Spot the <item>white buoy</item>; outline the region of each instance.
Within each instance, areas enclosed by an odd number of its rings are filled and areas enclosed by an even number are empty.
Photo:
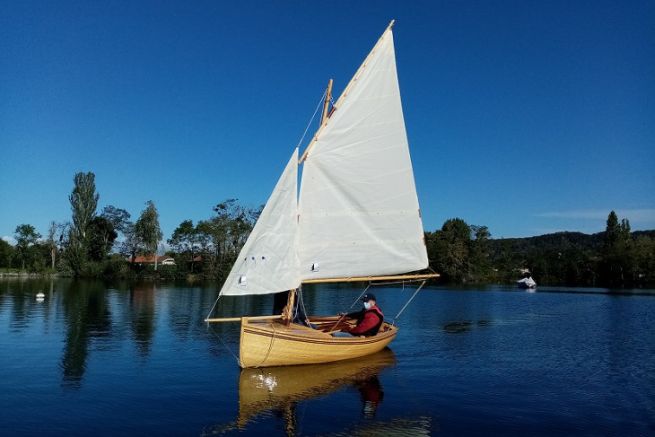
[[[45,297],[45,294],[42,292],[38,292],[36,295],[36,299],[39,303],[40,302],[44,301]]]

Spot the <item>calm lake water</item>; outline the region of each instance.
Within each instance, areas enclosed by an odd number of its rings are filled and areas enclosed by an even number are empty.
[[[202,321],[217,297],[217,287],[173,284],[108,284],[97,282],[0,280],[0,433],[4,435],[221,435],[225,434],[314,435],[561,435],[655,435],[655,293],[649,291],[619,294],[597,289],[540,288],[534,293],[499,287],[470,289],[426,288],[397,320],[401,330],[391,349],[361,360],[328,365],[240,371],[232,353],[238,351],[238,324],[207,325]],[[305,289],[305,302],[311,313],[332,314],[347,309],[362,288],[317,287]],[[272,304],[271,296],[247,298],[221,298],[215,315],[269,314]],[[388,318],[393,318],[414,289],[393,286],[372,288]],[[43,303],[34,299],[38,291],[46,293]]]

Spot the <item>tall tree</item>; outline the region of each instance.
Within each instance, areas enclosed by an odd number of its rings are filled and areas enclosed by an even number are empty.
[[[138,235],[136,231],[135,224],[129,221],[125,226],[123,233],[124,235],[124,239],[120,246],[119,250],[122,255],[130,258],[130,262],[134,263],[137,254],[140,250],[142,245]]]
[[[139,218],[135,224],[135,231],[139,239],[143,244],[146,253],[153,253],[155,260],[155,271],[157,268],[157,250],[159,242],[163,236],[159,223],[159,215],[153,201],[146,202],[146,207],[142,212]]]
[[[11,267],[11,265],[15,250],[13,246],[6,241],[0,238],[0,267]]]
[[[100,216],[95,217],[89,222],[87,236],[87,252],[90,259],[94,261],[101,261],[108,255],[118,234],[116,232],[112,223],[107,218]]]
[[[118,208],[112,205],[109,205],[104,207],[100,215],[106,219],[112,224],[115,231],[125,234],[125,232],[130,223],[130,213],[124,209]]]
[[[633,247],[630,229],[630,225],[628,219],[622,219],[620,224],[617,216],[615,212],[611,211],[608,216],[604,238],[602,251],[601,276],[605,285],[622,287],[629,283],[634,282],[633,271],[634,271],[633,252]]]
[[[41,236],[31,224],[21,224],[16,227],[15,231],[16,247],[16,251],[21,264],[21,269],[25,269],[26,260],[30,260],[30,248],[33,247]]]
[[[175,251],[179,253],[188,255],[192,274],[194,271],[194,264],[195,254],[198,248],[198,231],[194,226],[192,220],[185,220],[175,229],[172,236],[168,241]]]
[[[95,217],[97,205],[99,199],[99,195],[96,191],[95,182],[95,175],[91,172],[86,173],[80,172],[74,176],[74,187],[69,199],[71,204],[73,225],[72,229],[78,239],[83,242],[85,238],[88,225],[92,218]]]
[[[51,261],[51,269],[54,270],[56,265],[57,243],[57,233],[59,226],[55,221],[51,221],[48,230],[48,236],[46,242],[47,247],[49,248]]]
[[[618,241],[621,235],[621,229],[619,223],[617,214],[612,210],[609,214],[606,222],[606,226],[604,242],[604,246],[606,250],[610,250]]]
[[[489,239],[491,235],[487,226],[481,226],[471,225],[470,228],[475,238],[471,241],[470,258],[471,271],[475,276],[475,280],[487,279],[491,273],[491,265],[489,251]]]
[[[247,208],[239,204],[237,199],[228,199],[214,206],[215,216],[208,220],[199,222],[196,227],[201,247],[210,239],[212,248],[210,269],[219,280],[226,275],[253,227],[262,209]]]
[[[90,221],[95,217],[99,195],[96,191],[95,184],[95,175],[91,172],[86,173],[80,172],[74,176],[74,187],[69,199],[71,204],[72,216],[72,225],[70,230],[69,245],[67,252],[67,257],[72,271],[75,276],[79,275],[86,261],[87,249],[87,232]]]
[[[647,236],[639,236],[636,240],[634,245],[635,265],[635,270],[637,279],[640,285],[645,283],[650,284],[655,283],[655,240],[654,240]]]
[[[460,282],[466,282],[470,277],[470,258],[471,236],[471,228],[464,220],[457,218],[446,220],[441,230],[428,234],[427,239],[428,251],[432,267],[441,273],[447,281]]]

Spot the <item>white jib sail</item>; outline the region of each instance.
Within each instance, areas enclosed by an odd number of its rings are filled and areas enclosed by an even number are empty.
[[[427,268],[428,264],[423,231],[404,122],[397,76],[392,31],[388,30],[381,38],[347,95],[343,97],[304,162],[299,203],[299,244],[300,274],[303,279],[313,279],[398,274]]]
[[[220,295],[242,295],[275,293],[299,287],[300,283],[299,269],[296,246],[298,222],[297,213],[297,183],[298,149],[295,149],[285,169],[277,183],[260,216],[241,251],[221,290]]]

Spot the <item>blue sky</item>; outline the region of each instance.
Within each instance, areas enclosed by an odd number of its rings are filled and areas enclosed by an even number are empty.
[[[148,199],[155,202],[166,239],[182,220],[210,218],[213,205],[232,196],[253,207],[266,200],[330,78],[338,95],[392,17],[397,21],[394,29],[400,85],[416,180],[426,230],[438,229],[447,218],[460,217],[471,224],[488,225],[493,237],[530,236],[561,230],[600,232],[610,209],[631,220],[633,229],[655,229],[655,2],[430,1],[392,2],[339,1],[221,2],[34,2],[0,1],[0,236],[11,236],[19,223],[32,223],[44,235],[49,222],[70,220],[68,197],[76,171],[94,171],[101,207],[111,204],[128,210],[135,220]]]

